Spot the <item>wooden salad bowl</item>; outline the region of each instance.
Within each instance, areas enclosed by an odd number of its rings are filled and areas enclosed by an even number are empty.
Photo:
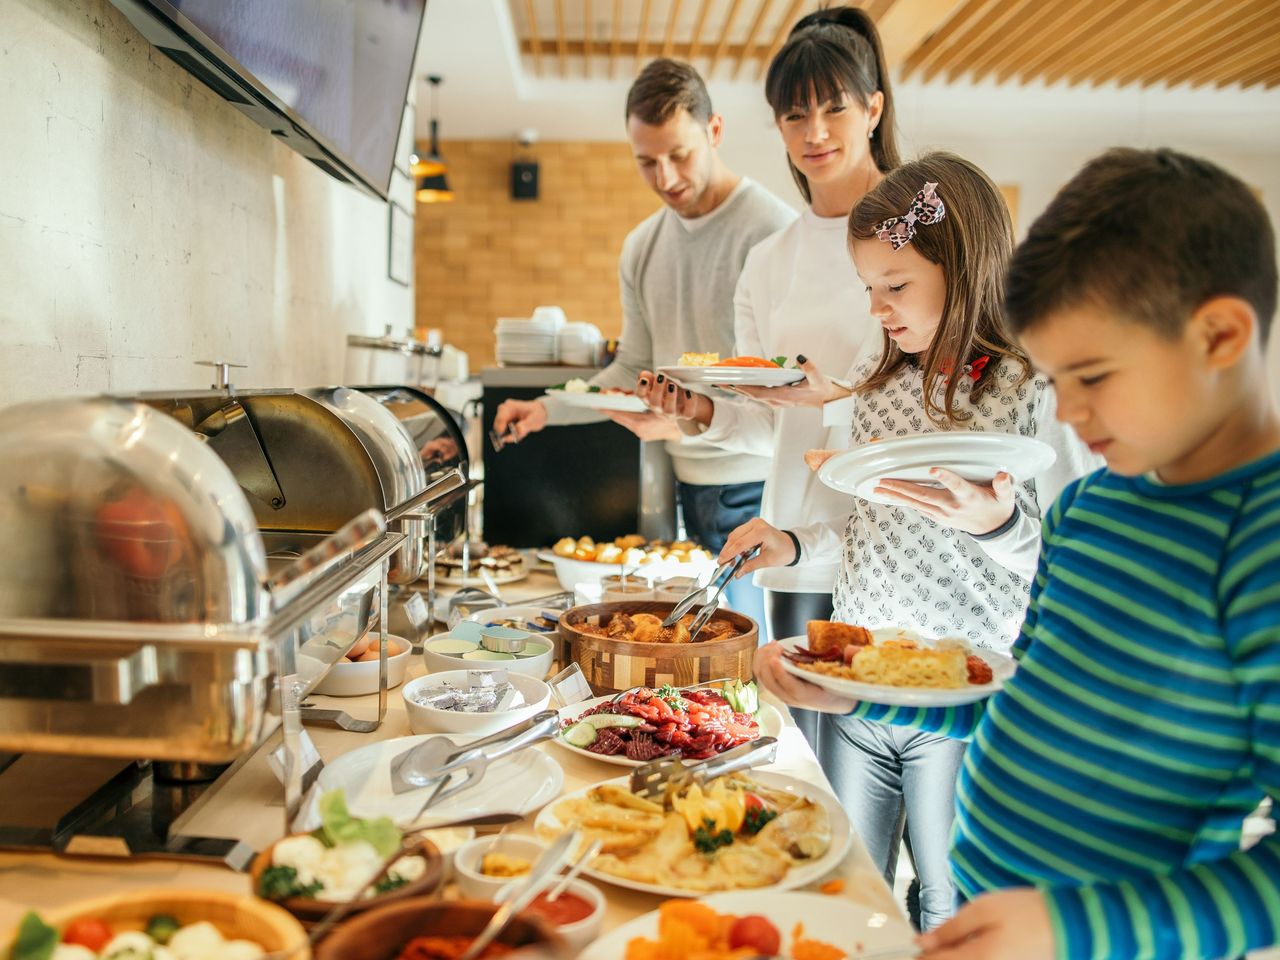
[[[559,630],[569,661],[578,663],[593,691],[598,696],[616,693],[639,686],[659,687],[664,684],[683,687],[721,678],[736,679],[745,683],[753,679],[752,662],[758,643],[758,625],[749,617],[727,609],[718,609],[712,618],[729,621],[736,628],[736,632],[720,639],[687,643],[647,643],[622,641],[581,632],[582,624],[606,626],[615,613],[649,613],[665,618],[675,606],[670,602],[644,601],[616,601],[575,607],[560,615]]]

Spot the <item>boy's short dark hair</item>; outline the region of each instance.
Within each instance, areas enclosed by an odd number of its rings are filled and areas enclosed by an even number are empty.
[[[1006,315],[1013,331],[1020,334],[1053,312],[1087,305],[1100,306],[1173,337],[1179,335],[1196,308],[1217,295],[1237,296],[1253,306],[1265,341],[1276,306],[1277,274],[1274,237],[1266,211],[1243,182],[1212,163],[1168,149],[1144,150],[1117,148],[1095,158],[1063,187],[1014,251],[1006,283]]]
[[[661,57],[649,63],[636,78],[629,91],[626,103],[625,118],[635,117],[646,125],[657,126],[663,124],[679,109],[683,108],[698,122],[706,124],[713,113],[711,99],[702,78],[689,63]]]

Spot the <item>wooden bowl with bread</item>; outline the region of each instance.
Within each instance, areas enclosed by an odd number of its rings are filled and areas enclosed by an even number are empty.
[[[758,642],[758,625],[748,616],[726,609],[718,609],[694,641],[689,639],[688,624],[693,615],[686,615],[676,627],[664,629],[659,625],[675,606],[671,602],[619,601],[573,607],[560,616],[559,630],[570,660],[578,664],[596,696],[624,691],[639,686],[659,687],[664,684],[683,687],[723,678],[747,682],[753,678],[752,661]]]

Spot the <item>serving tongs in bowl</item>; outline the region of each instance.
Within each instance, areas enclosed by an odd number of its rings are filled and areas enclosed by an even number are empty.
[[[662,627],[667,628],[675,626],[678,621],[701,602],[699,610],[689,628],[691,642],[696,641],[697,634],[710,619],[717,606],[720,595],[742,566],[760,552],[761,548],[758,544],[718,567],[708,584],[693,591],[676,603],[671,612],[662,623]]]
[[[678,789],[690,783],[701,784],[720,776],[774,762],[778,740],[773,737],[761,737],[755,740],[731,749],[698,764],[688,765],[678,758],[664,758],[641,765],[633,770],[629,785],[631,793],[652,800],[663,798],[671,788]]]

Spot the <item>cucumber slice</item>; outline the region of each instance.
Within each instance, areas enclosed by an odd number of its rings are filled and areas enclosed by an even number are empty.
[[[634,727],[639,725],[643,722],[641,718],[630,715],[604,714],[596,714],[581,718],[576,725],[587,724],[596,729],[607,727]]]
[[[566,728],[561,734],[564,741],[576,747],[584,748],[594,743],[597,738],[596,728],[588,723],[578,722]]]

